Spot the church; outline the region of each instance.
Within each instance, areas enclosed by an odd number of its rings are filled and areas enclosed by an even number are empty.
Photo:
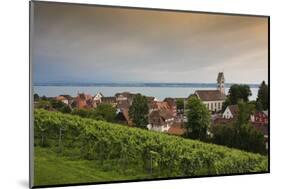
[[[195,91],[195,95],[204,103],[209,110],[213,112],[217,112],[222,110],[222,105],[225,100],[226,96],[225,94],[225,90],[224,86],[225,80],[223,72],[221,72],[218,74],[217,81],[217,89],[215,90],[197,90]]]

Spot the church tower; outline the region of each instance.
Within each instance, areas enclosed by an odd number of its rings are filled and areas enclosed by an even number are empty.
[[[221,93],[221,94],[225,95],[225,91],[224,84],[225,81],[223,72],[219,72],[217,79],[217,91],[218,89]]]

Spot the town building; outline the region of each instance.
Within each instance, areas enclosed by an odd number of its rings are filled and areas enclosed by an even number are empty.
[[[104,96],[101,92],[97,92],[97,94],[92,97],[92,99],[95,103],[96,104],[100,104],[102,101],[102,97],[104,97]]]
[[[268,135],[269,131],[268,116],[268,111],[262,111],[260,112],[256,112],[252,115],[250,117],[250,121],[252,125],[255,129],[259,131],[263,134],[264,138],[265,146],[267,150],[268,148]]]
[[[69,95],[60,95],[54,98],[58,101],[60,101],[68,105],[71,104],[72,100],[72,97]]]
[[[233,119],[237,118],[238,112],[238,105],[229,105],[225,110],[222,115],[222,118],[227,119]]]
[[[211,112],[218,112],[222,110],[222,105],[225,100],[226,96],[225,95],[225,90],[224,86],[225,80],[223,72],[221,72],[218,74],[217,81],[217,89],[215,90],[197,90],[195,91],[195,95],[202,101]]]
[[[78,93],[77,98],[76,96],[75,103],[76,107],[80,109],[83,108],[95,108],[97,105],[93,99],[91,95],[83,93]]]
[[[133,101],[133,99],[136,94],[128,92],[124,92],[120,93],[116,93],[115,95],[117,103],[120,101],[128,101],[129,105],[131,105]]]
[[[117,122],[121,124],[132,126],[132,121],[129,116],[129,110],[127,109],[117,109],[117,113],[116,118]]]
[[[166,98],[165,97],[164,102],[166,102],[169,108],[169,110],[175,118],[177,115],[177,107],[175,99],[171,98]]]
[[[101,97],[101,103],[104,104],[109,104],[113,106],[114,108],[117,104],[116,97],[110,97],[112,96],[108,97]]]
[[[252,116],[251,114],[250,120],[251,118],[251,122],[262,124],[268,124],[268,111],[263,111],[259,112],[255,112]]]
[[[147,126],[148,129],[160,132],[167,132],[172,124],[174,120],[174,117],[168,112],[164,110],[153,110],[149,115],[149,124]]]
[[[170,127],[167,132],[169,134],[178,136],[182,136],[187,132],[186,128],[181,125],[183,124],[176,122],[174,122]]]

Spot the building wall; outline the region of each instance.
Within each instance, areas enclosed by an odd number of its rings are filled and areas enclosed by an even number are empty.
[[[222,109],[223,100],[222,102],[222,100],[218,101],[203,101],[203,104],[205,104],[207,108],[211,111],[216,111],[214,112],[219,111],[223,110]]]
[[[228,119],[232,119],[233,117],[233,116],[229,108],[227,107],[222,116],[223,118]]]
[[[148,124],[147,127],[150,131],[151,130],[159,132],[165,132],[166,131],[167,132],[169,130],[170,126],[169,124],[165,124],[160,126],[153,126],[150,124]]]

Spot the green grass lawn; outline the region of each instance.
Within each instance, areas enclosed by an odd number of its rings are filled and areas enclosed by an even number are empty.
[[[113,181],[118,180],[143,179],[149,177],[145,173],[141,173],[137,175],[133,174],[121,174],[120,171],[112,170],[104,170],[99,166],[99,162],[91,160],[82,160],[78,159],[74,160],[59,155],[48,148],[35,147],[35,174],[34,185],[36,186],[45,185],[66,184],[83,183],[92,182]]]

